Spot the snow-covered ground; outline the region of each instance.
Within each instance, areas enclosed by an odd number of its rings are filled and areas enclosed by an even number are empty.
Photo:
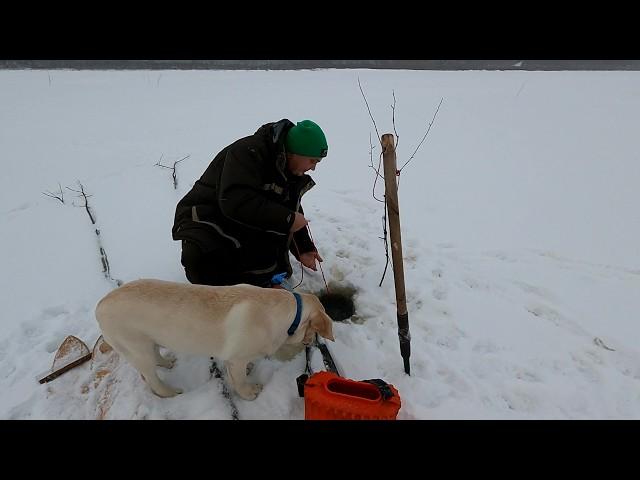
[[[177,353],[176,368],[159,373],[186,393],[167,400],[154,396],[134,369],[123,361],[100,383],[90,361],[43,386],[35,378],[50,367],[56,349],[67,335],[76,335],[91,347],[100,334],[93,312],[96,302],[116,284],[103,276],[96,226],[114,279],[125,281],[146,277],[186,282],[179,260],[180,246],[170,238],[175,206],[221,148],[270,121],[313,119],[325,129],[330,153],[312,175],[317,184],[302,201],[331,286],[355,288],[356,315],[351,321],[335,325],[336,342],[328,345],[343,374],[352,379],[381,378],[397,387],[403,400],[398,419],[640,419],[640,219],[638,215],[640,172],[637,126],[640,122],[640,72],[478,72],[341,70],[319,71],[32,71],[0,71],[0,150],[2,170],[0,198],[0,419],[228,419],[231,414],[219,380],[210,378],[208,358]],[[370,168],[369,135],[375,132],[357,83],[359,77],[380,133],[393,133],[391,104],[395,92],[399,166],[408,160],[423,136],[440,100],[444,99],[427,139],[400,177],[399,196],[411,341],[411,376],[405,375],[399,349],[392,269],[378,288],[385,262],[382,228],[383,206],[371,196],[375,172]],[[266,387],[253,403],[234,397],[240,419],[303,419],[305,402],[298,397],[295,379],[304,369],[304,352],[293,356],[260,360],[250,375]],[[320,293],[324,285],[321,274],[306,270],[300,290]],[[80,181],[87,194],[97,225],[93,226],[77,194]],[[154,164],[170,165],[188,155],[177,167],[178,189],[174,189],[170,171]],[[65,204],[42,193],[57,191],[60,183]],[[376,197],[383,197],[382,182],[377,182]]]

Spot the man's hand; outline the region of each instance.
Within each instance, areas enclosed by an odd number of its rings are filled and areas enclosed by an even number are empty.
[[[308,224],[308,220],[301,214],[297,212],[295,214],[295,218],[290,230],[292,232],[296,232],[304,227]]]
[[[300,260],[302,264],[308,268],[312,269],[313,271],[317,271],[316,264],[316,258],[318,262],[323,262],[322,258],[316,250],[311,252],[307,252],[300,255]]]

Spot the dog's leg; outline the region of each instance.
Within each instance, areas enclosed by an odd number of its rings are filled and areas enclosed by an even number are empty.
[[[140,372],[148,385],[155,394],[161,397],[172,397],[183,392],[181,389],[174,388],[161,381],[157,374],[155,362],[151,361],[153,358],[142,358],[138,356],[131,359],[131,362],[136,369]]]
[[[154,344],[154,350],[156,361],[156,365],[163,368],[171,369],[174,365],[176,361],[176,358],[172,356],[168,357],[163,357],[160,353],[159,349],[159,345]]]
[[[136,343],[135,348],[130,345],[127,349],[129,354],[126,358],[142,375],[146,382],[154,393],[161,397],[172,397],[183,392],[181,389],[174,388],[163,382],[158,376],[156,370],[156,357],[155,344],[150,341],[142,343]]]
[[[246,400],[254,400],[262,390],[263,386],[260,384],[256,384],[248,383],[246,375],[248,360],[234,360],[232,361],[226,361],[225,365],[229,382],[240,397]]]

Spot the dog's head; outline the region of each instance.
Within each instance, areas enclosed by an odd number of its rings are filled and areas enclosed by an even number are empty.
[[[310,309],[304,337],[302,343],[306,345],[313,343],[316,333],[328,340],[335,341],[332,329],[333,323],[331,319],[326,313],[324,307],[316,296],[311,294],[305,294],[305,307]]]

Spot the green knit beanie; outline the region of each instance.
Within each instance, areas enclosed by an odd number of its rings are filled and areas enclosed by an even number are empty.
[[[328,147],[326,139],[322,130],[317,124],[310,120],[302,120],[289,130],[286,138],[285,145],[288,152],[311,157],[324,157],[327,155]]]

